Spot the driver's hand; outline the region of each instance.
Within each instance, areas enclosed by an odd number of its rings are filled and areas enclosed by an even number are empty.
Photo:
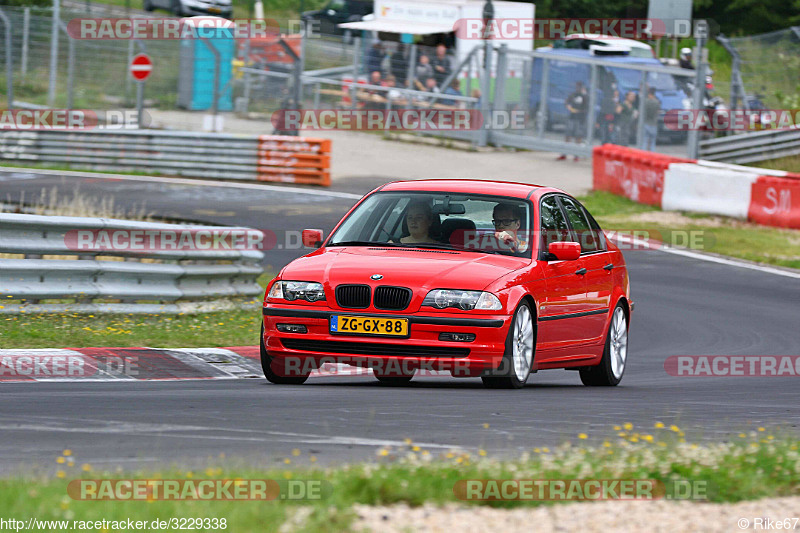
[[[517,243],[516,239],[512,233],[505,231],[496,231],[495,236],[498,240],[508,246],[513,250],[516,251],[517,247]]]

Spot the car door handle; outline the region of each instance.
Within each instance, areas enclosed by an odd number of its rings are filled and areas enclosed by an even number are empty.
[[[604,270],[611,271],[614,267],[613,263],[609,263],[603,267]]]
[[[577,275],[584,275],[587,273],[587,269],[585,268],[581,268],[574,273]]]

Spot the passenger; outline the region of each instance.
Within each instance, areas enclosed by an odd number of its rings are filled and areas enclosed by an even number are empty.
[[[437,219],[433,213],[430,205],[424,201],[413,201],[409,205],[406,211],[405,220],[409,235],[400,238],[399,242],[403,244],[426,243],[434,243],[438,242],[435,237],[438,228]]]
[[[512,204],[500,203],[494,207],[493,214],[493,223],[495,227],[495,236],[498,240],[505,247],[516,253],[521,253],[527,251],[528,243],[518,233],[521,226],[521,220],[520,209]]]

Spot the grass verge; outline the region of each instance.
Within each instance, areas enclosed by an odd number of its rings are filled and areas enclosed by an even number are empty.
[[[410,505],[460,503],[466,506],[486,506],[502,508],[532,507],[557,503],[533,500],[462,501],[454,488],[460,480],[652,480],[668,487],[689,484],[697,490],[690,499],[714,502],[732,502],[800,494],[797,478],[800,468],[797,437],[774,434],[762,427],[739,435],[728,442],[701,444],[687,443],[681,429],[656,422],[652,428],[636,431],[631,423],[614,427],[615,437],[590,444],[587,435],[577,435],[579,446],[567,442],[555,449],[535,448],[512,461],[487,458],[484,453],[448,452],[435,455],[409,441],[403,447],[381,449],[373,463],[322,468],[314,466],[315,458],[296,449],[280,468],[260,468],[210,465],[201,471],[180,469],[126,473],[120,468],[99,472],[80,460],[80,451],[66,450],[53,458],[53,472],[7,477],[0,481],[0,503],[7,517],[36,517],[41,520],[145,520],[177,518],[224,518],[230,531],[266,530],[342,531],[350,529],[354,518],[351,508],[354,504],[389,505],[404,503]],[[271,501],[85,501],[72,499],[67,492],[67,484],[74,479],[273,480],[280,484],[282,497]],[[289,482],[299,484],[309,479],[321,481],[323,498],[292,499],[287,492]],[[299,462],[308,466],[295,466]]]
[[[93,314],[65,313],[0,315],[0,347],[29,348],[76,347],[102,347],[106,346],[123,347],[205,347],[248,346],[257,344],[262,320],[260,309],[233,309],[215,312],[193,313],[184,313],[172,315],[154,314]],[[275,274],[266,271],[256,280],[264,289]]]
[[[595,191],[579,199],[595,217],[604,230],[645,232],[651,238],[673,246],[684,247],[745,260],[777,266],[800,269],[800,230],[766,227],[731,218],[690,213],[667,212],[601,191]]]
[[[82,314],[72,313],[0,315],[0,346],[18,348],[86,347],[110,346],[119,347],[214,347],[252,345],[257,344],[261,321],[260,309],[234,309],[217,312],[169,315],[107,314]]]

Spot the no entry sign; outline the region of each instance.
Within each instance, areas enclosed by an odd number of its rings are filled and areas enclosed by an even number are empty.
[[[138,81],[144,81],[149,77],[152,71],[152,62],[149,56],[145,54],[137,54],[132,60],[129,68],[132,77]]]

